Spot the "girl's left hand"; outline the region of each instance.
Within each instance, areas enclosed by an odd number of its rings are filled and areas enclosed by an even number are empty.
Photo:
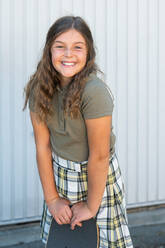
[[[83,225],[79,222],[84,221],[90,219],[94,216],[95,216],[96,213],[92,213],[88,207],[86,202],[77,202],[79,203],[75,203],[71,208],[72,212],[73,216],[72,214],[71,225],[71,229],[74,230],[75,226],[76,225],[80,226]]]

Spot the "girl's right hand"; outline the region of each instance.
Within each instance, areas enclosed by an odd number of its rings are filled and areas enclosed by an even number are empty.
[[[59,197],[55,199],[48,203],[47,204],[49,211],[58,224],[62,225],[63,224],[70,224],[70,223],[72,216],[72,212],[69,206],[70,204],[70,202],[66,199]]]

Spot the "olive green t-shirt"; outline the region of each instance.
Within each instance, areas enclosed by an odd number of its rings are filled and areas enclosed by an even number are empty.
[[[50,139],[52,150],[56,154],[61,157],[65,159],[77,162],[80,162],[88,160],[89,152],[87,133],[87,131],[85,123],[85,119],[99,118],[105,116],[112,115],[114,105],[113,102],[112,96],[108,87],[102,80],[95,76],[92,76],[87,82],[84,89],[81,100],[81,106],[80,110],[81,114],[77,119],[71,119],[69,116],[65,117],[63,107],[63,99],[67,86],[63,87],[62,89],[58,87],[54,95],[53,100],[53,114],[51,118],[47,123],[50,133]],[[115,150],[115,142],[116,138],[111,127],[110,144],[110,155],[111,157]],[[31,92],[29,100],[29,107],[32,112],[35,112],[34,105],[34,98]]]

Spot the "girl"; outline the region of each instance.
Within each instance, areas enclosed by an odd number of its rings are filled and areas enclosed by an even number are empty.
[[[96,218],[96,222],[99,230],[99,248],[133,247],[128,229],[124,195],[124,191],[121,173],[115,153],[115,136],[112,130],[112,122],[113,100],[112,95],[107,85],[96,76],[98,69],[95,63],[95,52],[92,35],[89,28],[81,17],[66,16],[57,20],[50,28],[47,35],[42,57],[37,67],[36,71],[28,83],[26,89],[26,97],[24,110],[29,100],[30,114],[35,136],[37,164],[44,195],[44,206],[41,224],[42,228],[42,240],[46,245],[52,219],[53,217],[59,225],[70,224],[72,231],[76,225],[81,226],[83,221],[92,218]]]

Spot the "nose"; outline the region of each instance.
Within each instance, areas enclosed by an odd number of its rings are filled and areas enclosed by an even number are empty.
[[[72,56],[72,50],[68,48],[66,48],[65,51],[65,56],[68,57]]]

